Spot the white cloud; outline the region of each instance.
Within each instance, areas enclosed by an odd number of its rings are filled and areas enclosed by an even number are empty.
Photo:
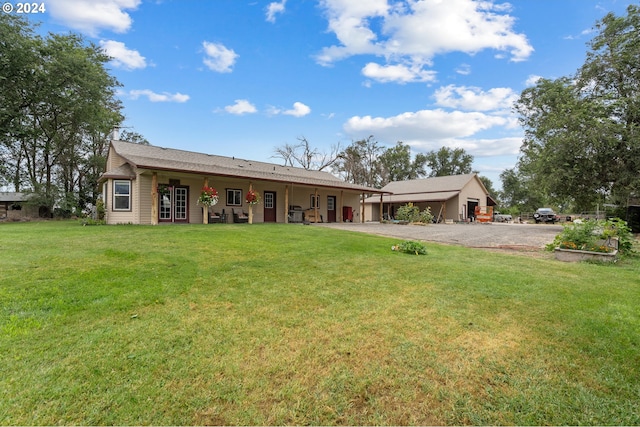
[[[339,43],[321,50],[316,59],[321,65],[330,65],[335,62],[354,55],[377,55],[387,59],[388,66],[367,70],[371,73],[395,73],[406,70],[387,68],[399,63],[409,70],[420,70],[426,65],[430,65],[436,55],[451,52],[462,52],[472,55],[483,50],[492,49],[502,54],[506,53],[513,62],[527,59],[533,50],[525,35],[513,30],[514,18],[508,14],[509,10],[506,3],[498,5],[488,1],[460,0],[435,1],[417,0],[402,2],[391,2],[387,0],[373,0],[356,2],[352,0],[321,0],[321,7],[325,10],[329,31],[335,34]],[[388,78],[384,81],[406,81],[402,78]]]
[[[518,153],[523,138],[511,136],[493,139],[479,138],[478,134],[485,131],[499,129],[508,129],[513,125],[512,118],[478,112],[447,111],[440,109],[434,110],[422,110],[415,112],[406,112],[395,116],[387,117],[357,116],[351,117],[344,125],[345,133],[353,138],[360,138],[364,135],[375,135],[376,139],[383,141],[402,141],[422,151],[436,150],[444,146],[452,148],[458,147],[463,148],[470,154],[476,156],[501,155],[514,155]]]
[[[238,115],[253,113],[257,112],[257,108],[246,99],[239,99],[235,100],[235,104],[224,107],[225,111],[231,114]]]
[[[239,55],[235,53],[232,49],[229,49],[222,44],[204,41],[203,45],[206,57],[202,60],[206,66],[213,71],[224,73],[231,72]]]
[[[129,93],[130,97],[135,100],[142,96],[146,96],[150,102],[172,102],[183,103],[189,100],[190,97],[187,95],[179,93],[172,94],[165,92],[159,94],[147,89],[142,90],[131,90]]]
[[[405,65],[388,65],[384,66],[374,63],[368,63],[362,70],[362,74],[369,78],[383,83],[390,82],[396,82],[402,84],[412,82],[431,82],[436,80],[436,72],[422,69],[422,67],[416,66],[409,67]]]
[[[471,73],[471,66],[468,64],[461,64],[460,66],[456,68],[455,72],[461,75],[470,75]]]
[[[92,36],[96,36],[100,30],[104,29],[120,33],[128,31],[132,23],[132,19],[126,10],[135,10],[141,2],[141,0],[47,0],[47,10],[54,19],[74,29]]]
[[[542,79],[542,76],[536,75],[529,75],[525,83],[527,87],[535,86],[540,79]]]
[[[295,102],[292,109],[284,110],[280,108],[272,106],[267,109],[267,114],[272,115],[277,115],[281,114],[286,115],[290,115],[296,117],[302,117],[307,115],[311,113],[311,108],[303,103],[299,102]]]
[[[308,106],[300,102],[295,102],[293,105],[293,109],[286,110],[281,114],[289,115],[297,117],[302,117],[307,115],[310,114],[311,110]]]
[[[276,21],[276,15],[284,13],[285,10],[286,0],[282,0],[281,2],[272,2],[267,6],[266,11],[266,21],[273,23]]]
[[[437,104],[444,107],[466,110],[486,111],[509,110],[517,99],[519,95],[509,88],[493,88],[486,92],[477,87],[472,87],[450,85],[439,88],[434,94]]]
[[[112,58],[111,61],[115,67],[130,70],[144,68],[147,66],[145,57],[142,56],[138,51],[129,49],[125,45],[124,43],[111,40],[101,40],[100,45],[106,54]]]

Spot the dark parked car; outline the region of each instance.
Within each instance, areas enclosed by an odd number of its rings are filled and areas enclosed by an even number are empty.
[[[533,216],[536,223],[542,222],[546,223],[550,222],[552,224],[559,220],[559,218],[554,211],[550,208],[539,208]]]

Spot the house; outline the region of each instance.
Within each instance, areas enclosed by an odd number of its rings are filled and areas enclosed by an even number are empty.
[[[440,221],[450,220],[455,221],[464,221],[474,217],[478,206],[482,212],[488,206],[496,205],[476,173],[392,182],[382,188],[383,193],[369,197],[365,201],[365,215],[373,221],[379,221],[381,217],[393,218],[397,208],[411,202],[422,210],[429,207],[433,215]]]
[[[300,222],[304,219],[319,222],[363,221],[364,207],[361,203],[365,193],[378,193],[382,190],[344,182],[330,173],[255,161],[131,143],[113,139],[110,144],[105,172],[100,179],[105,206],[106,223],[111,224],[123,223],[144,224],[175,223],[209,223],[210,215],[217,222],[234,222],[234,214],[247,213],[249,206],[244,199],[251,188],[261,196],[261,203],[252,207],[254,222]],[[219,195],[219,202],[210,208],[208,214],[197,202],[204,186],[215,188]]]

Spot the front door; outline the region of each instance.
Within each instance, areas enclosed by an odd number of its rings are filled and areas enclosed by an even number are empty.
[[[336,222],[336,197],[334,196],[328,196],[327,201],[327,218],[328,222]]]
[[[276,192],[270,192],[264,191],[264,222],[276,222]]]
[[[159,222],[188,222],[188,187],[178,186],[172,186],[174,187],[169,187],[167,192],[159,196],[159,204],[158,217]]]

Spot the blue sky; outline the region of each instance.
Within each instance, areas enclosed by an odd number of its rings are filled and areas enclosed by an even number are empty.
[[[154,145],[277,163],[273,149],[304,137],[321,152],[329,152],[337,143],[342,147],[371,135],[386,148],[401,140],[410,145],[414,154],[446,147],[464,149],[475,158],[473,167],[500,187],[499,174],[516,163],[523,132],[511,110],[512,102],[539,77],[550,78],[572,75],[583,63],[596,21],[609,12],[624,16],[627,5],[638,2],[618,0],[519,0],[507,1],[433,0],[44,0],[46,13],[30,14],[30,19],[42,22],[42,31],[80,33],[104,49],[113,59],[108,66],[123,86],[118,93],[124,105],[125,127],[142,134]]]

